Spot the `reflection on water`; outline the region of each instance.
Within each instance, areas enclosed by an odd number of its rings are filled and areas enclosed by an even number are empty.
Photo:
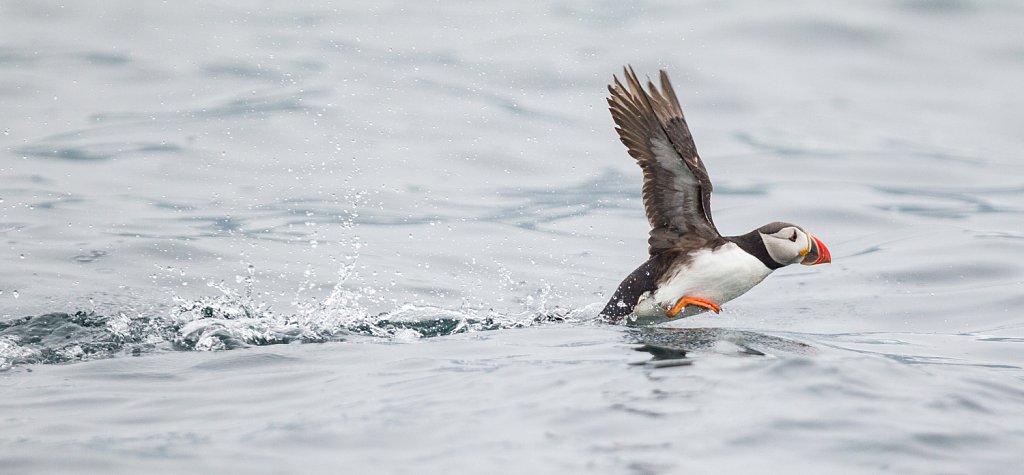
[[[686,358],[693,353],[711,353],[744,356],[777,356],[812,355],[815,351],[814,347],[802,342],[751,331],[711,327],[702,328],[645,327],[647,328],[634,328],[629,331],[630,338],[643,345],[634,349],[652,354],[651,364],[657,367],[691,364]]]

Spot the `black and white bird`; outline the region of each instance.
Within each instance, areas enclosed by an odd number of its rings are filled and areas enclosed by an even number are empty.
[[[721,236],[712,219],[710,203],[712,183],[696,148],[676,95],[664,70],[660,72],[660,90],[649,80],[646,92],[632,69],[628,66],[624,71],[625,87],[616,76],[609,88],[608,104],[620,138],[643,171],[642,198],[651,229],[648,242],[650,258],[624,279],[601,313],[610,321],[620,321],[628,315],[630,323],[655,323],[693,315],[710,310],[719,313],[723,304],[747,292],[776,269],[792,264],[817,265],[831,262],[829,250],[820,240],[799,226],[782,222],[773,222],[740,236]]]

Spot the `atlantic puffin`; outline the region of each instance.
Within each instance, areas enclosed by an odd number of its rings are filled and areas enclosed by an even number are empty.
[[[747,292],[775,270],[791,264],[816,265],[831,262],[830,252],[823,242],[800,226],[783,222],[773,222],[739,236],[722,236],[714,224],[710,204],[712,182],[696,148],[676,95],[665,71],[660,70],[660,91],[649,79],[645,91],[631,66],[624,68],[625,87],[615,75],[607,102],[620,139],[643,171],[642,199],[651,228],[648,243],[649,259],[624,279],[601,312],[605,319],[618,323],[626,316],[629,324],[651,324],[689,316],[708,311],[720,312],[721,305]]]

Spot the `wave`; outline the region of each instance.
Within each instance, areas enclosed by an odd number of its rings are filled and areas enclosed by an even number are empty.
[[[406,304],[388,312],[370,314],[361,302],[367,293],[344,285],[355,267],[349,264],[339,272],[339,281],[327,298],[309,303],[295,303],[295,312],[276,313],[267,302],[258,301],[253,297],[254,271],[251,266],[247,277],[240,278],[241,288],[235,289],[221,282],[208,282],[208,286],[217,290],[217,294],[196,299],[173,298],[175,305],[168,312],[152,314],[132,314],[121,312],[105,315],[82,311],[71,313],[57,312],[0,321],[0,371],[17,365],[66,363],[123,355],[138,355],[159,351],[215,351],[278,344],[342,341],[356,337],[386,338],[403,341],[462,333],[526,327],[557,322],[592,320],[598,311],[595,305],[572,309],[558,307],[548,308],[547,293],[542,291],[539,298],[526,299],[531,304],[521,312],[511,314],[472,308],[454,309]]]

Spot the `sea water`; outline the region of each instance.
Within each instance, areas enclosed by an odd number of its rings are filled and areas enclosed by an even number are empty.
[[[751,2],[546,2],[540,3],[282,2],[0,2],[0,464],[0,473],[915,473],[1018,473],[1024,458],[1024,262],[1024,92],[1024,8],[1013,2]],[[721,232],[736,235],[778,219],[802,225],[830,246],[832,265],[782,269],[722,309],[654,328],[602,324],[596,315],[621,279],[646,259],[646,223],[640,198],[640,172],[617,139],[605,104],[606,86],[625,63],[644,77],[668,69],[715,187],[712,209]]]

